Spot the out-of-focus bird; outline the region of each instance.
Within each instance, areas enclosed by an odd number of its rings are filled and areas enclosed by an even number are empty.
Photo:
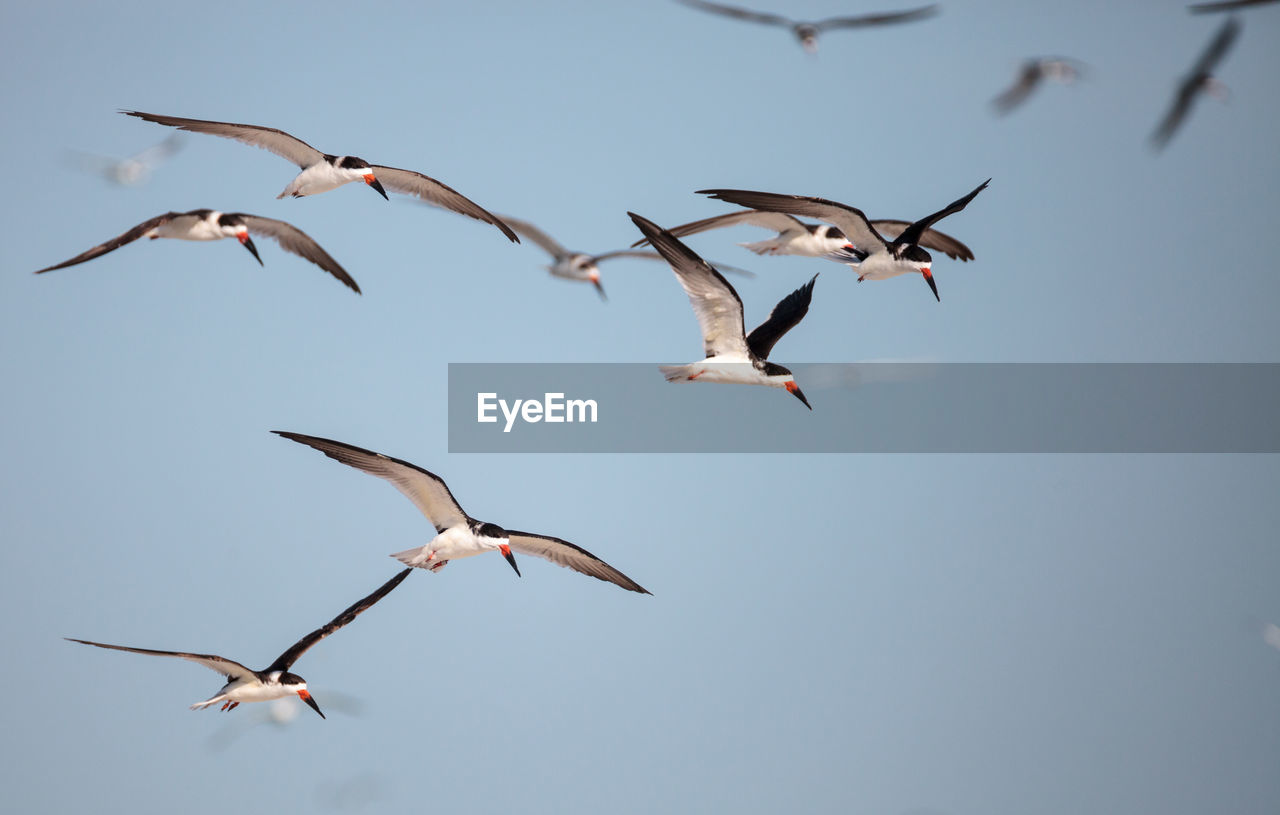
[[[1213,71],[1231,49],[1239,35],[1241,24],[1233,15],[1225,21],[1191,70],[1181,81],[1169,109],[1151,137],[1152,148],[1158,151],[1164,148],[1183,123],[1193,104],[1200,95],[1206,93],[1222,98],[1229,94],[1227,87],[1213,75]]]
[[[186,139],[179,133],[174,133],[163,141],[127,158],[116,159],[79,151],[72,152],[72,160],[84,170],[100,176],[112,183],[123,186],[138,186],[146,183],[157,167],[179,151]]]
[[[854,16],[833,17],[818,21],[797,21],[777,14],[753,11],[730,5],[702,0],[679,0],[682,4],[708,12],[746,21],[789,28],[798,39],[806,52],[812,54],[818,51],[817,39],[820,33],[828,30],[866,27],[908,22],[926,18],[935,14],[938,8],[936,4],[897,12],[885,12]]]
[[[296,721],[302,708],[300,701],[292,697],[284,697],[270,702],[261,709],[254,710],[249,716],[233,719],[209,736],[208,745],[211,750],[220,750],[224,749],[246,732],[256,727],[268,727],[276,729],[286,729]],[[336,710],[353,716],[361,714],[362,706],[358,699],[350,695],[332,691],[325,691],[321,694],[326,701],[326,709],[331,713]]]
[[[1212,2],[1189,5],[1188,9],[1193,13],[1208,13],[1233,10],[1276,2],[1276,0],[1224,0],[1220,2]]]
[[[992,104],[999,113],[1007,113],[1021,105],[1044,80],[1052,80],[1064,84],[1072,84],[1082,75],[1082,66],[1078,61],[1063,57],[1041,57],[1025,60],[1013,84],[992,100]]]
[[[501,219],[515,231],[548,253],[554,262],[545,268],[553,276],[570,280],[589,282],[595,287],[601,299],[607,299],[600,278],[599,263],[616,258],[631,258],[664,261],[660,255],[651,251],[616,250],[595,255],[569,250],[532,223],[503,214]],[[753,277],[753,273],[731,267],[720,268]]]

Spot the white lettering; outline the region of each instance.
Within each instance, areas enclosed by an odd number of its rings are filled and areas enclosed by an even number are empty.
[[[499,404],[503,413],[507,420],[503,433],[509,432],[514,422],[519,410],[522,400],[517,399],[509,411],[506,400],[499,399]]]
[[[583,400],[571,399],[568,403],[567,417],[566,421],[571,422],[588,422],[593,423],[597,422],[597,404],[595,400]],[[573,413],[576,406],[578,410],[578,418],[574,420]],[[590,419],[586,418],[588,406],[590,409]]]
[[[545,408],[545,422],[563,423],[565,419],[562,412],[564,407],[564,393],[546,393],[544,406]],[[562,413],[556,413],[558,409]]]
[[[544,394],[542,399],[517,399],[510,401],[499,398],[496,392],[477,393],[477,423],[498,423],[495,413],[499,410],[505,419],[503,433],[510,432],[517,419],[530,423],[546,422],[553,423],[596,423],[598,419],[598,405],[596,400],[567,399],[563,392],[549,392]]]
[[[487,411],[493,411],[496,406],[491,402],[497,395],[493,392],[487,393],[477,393],[477,423],[496,423],[498,417],[487,415]]]

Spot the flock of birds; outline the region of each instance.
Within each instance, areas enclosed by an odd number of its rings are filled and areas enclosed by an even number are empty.
[[[447,185],[420,172],[373,164],[355,156],[328,154],[277,128],[122,110],[126,115],[183,131],[219,136],[268,150],[294,163],[300,171],[277,198],[311,196],[354,182],[364,183],[386,199],[388,189],[490,224],[514,243],[525,237],[551,256],[551,275],[591,283],[603,298],[598,264],[617,257],[665,260],[686,292],[702,332],[705,357],[698,362],[660,368],[668,381],[751,384],[785,389],[812,410],[790,369],[767,360],[775,344],[807,315],[818,274],[777,303],[765,321],[747,334],[741,298],[720,272],[679,239],[702,232],[745,224],[774,231],[775,237],[742,245],[759,255],[794,255],[827,259],[850,266],[862,282],[919,273],[940,302],[929,249],[963,262],[975,257],[963,242],[933,228],[940,220],[963,211],[989,184],[989,179],[941,209],[915,221],[870,219],[857,207],[821,198],[738,189],[706,189],[700,193],[745,208],[667,229],[636,213],[628,213],[643,237],[628,249],[596,254],[570,251],[527,220],[495,215]],[[216,694],[191,706],[195,709],[298,697],[323,717],[303,678],[289,671],[298,659],[321,640],[350,623],[397,587],[415,567],[437,572],[454,560],[497,550],[520,576],[514,553],[538,557],[636,593],[651,593],[593,553],[560,538],[510,530],[468,516],[439,476],[408,462],[339,441],[275,430],[278,435],[314,449],[335,460],[391,483],[429,519],[437,532],[427,544],[391,555],[408,567],[292,645],[261,671],[219,655],[138,648],[70,638],[74,642],[113,650],[190,660],[224,675],[228,681]],[[251,235],[273,238],[284,250],[312,262],[358,294],[360,286],[314,239],[285,221],[250,214],[203,209],[160,214],[66,261],[38,270],[43,273],[93,260],[144,237],[204,241],[235,238],[262,264]],[[807,52],[815,52],[821,31],[920,21],[937,13],[937,6],[807,22],[703,0],[678,0],[686,6],[740,20],[790,28]],[[1161,148],[1178,130],[1199,94],[1222,92],[1213,72],[1239,36],[1240,22],[1229,16],[1180,86],[1172,106],[1151,138]],[[1070,81],[1080,75],[1081,64],[1065,57],[1028,60],[1013,86],[996,97],[993,104],[1002,113],[1021,105],[1044,79]],[[173,154],[181,144],[174,138],[119,163],[94,157],[93,168],[119,184],[141,183],[159,161]],[[1223,11],[1276,0],[1233,0],[1191,6],[1193,13]]]

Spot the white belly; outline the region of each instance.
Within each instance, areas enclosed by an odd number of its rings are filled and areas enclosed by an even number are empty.
[[[425,551],[436,553],[436,560],[450,560],[477,555],[497,548],[498,541],[485,538],[480,538],[472,534],[469,529],[460,526],[451,528],[440,534],[424,547]]]
[[[294,691],[289,690],[278,684],[266,685],[254,682],[241,687],[224,690],[227,699],[237,702],[264,702],[284,698],[295,695]]]
[[[758,385],[771,385],[770,380],[758,371],[748,359],[723,356],[716,356],[685,366],[687,379],[692,381]]]
[[[861,280],[879,280],[886,279],[907,273],[920,271],[912,264],[907,262],[894,260],[888,253],[878,253],[870,256],[860,264],[850,264],[851,268],[855,271]]]
[[[298,197],[322,193],[362,178],[353,171],[340,169],[326,161],[321,161],[301,171],[277,198],[289,196]]]
[[[163,223],[156,227],[154,237],[159,238],[171,238],[195,241],[205,241],[216,240],[226,237],[222,230],[218,225],[211,223],[207,220],[201,220],[187,228],[176,227],[173,223]]]

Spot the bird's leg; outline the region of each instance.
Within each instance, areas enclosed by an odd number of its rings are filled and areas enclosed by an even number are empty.
[[[234,710],[241,703],[234,701],[230,703],[229,707],[225,708],[227,711]]]
[[[231,700],[226,700],[220,710],[224,711],[228,710],[232,703]]]
[[[448,560],[440,560],[440,561],[433,563],[428,567],[430,571],[437,572],[442,569],[443,569],[446,564],[447,566]],[[433,551],[431,559],[435,559],[435,554]]]

